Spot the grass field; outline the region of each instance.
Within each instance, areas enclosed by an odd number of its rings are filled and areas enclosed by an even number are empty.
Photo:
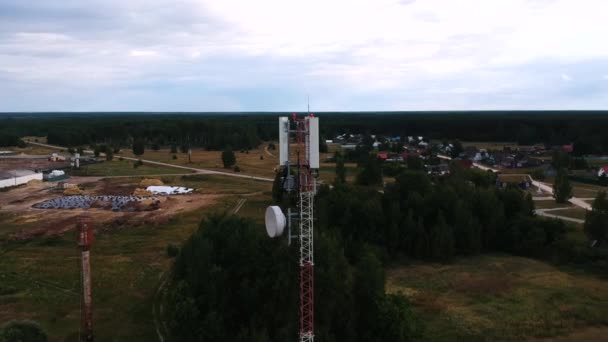
[[[470,341],[503,340],[519,341],[531,337],[543,337],[567,334],[587,327],[608,325],[608,283],[604,280],[570,270],[563,270],[542,262],[518,257],[496,255],[460,259],[449,265],[416,263],[410,266],[393,267],[388,270],[387,292],[403,292],[413,302],[415,311],[426,324],[425,336],[427,341]]]
[[[134,162],[127,160],[120,160],[117,158],[112,161],[105,161],[101,163],[87,165],[83,165],[80,170],[74,170],[70,172],[71,175],[76,176],[104,176],[108,177],[117,176],[128,176],[151,175],[174,174],[178,174],[191,173],[192,171],[165,166],[144,163],[144,164],[135,168],[133,166]]]
[[[585,220],[586,215],[587,211],[585,209],[578,207],[569,207],[571,208],[566,208],[562,210],[560,209],[561,210],[552,211],[551,213],[555,215],[558,215],[572,218]]]
[[[144,155],[140,156],[142,159],[187,166],[195,168],[211,169],[215,170],[233,172],[223,168],[221,156],[222,151],[208,151],[201,149],[193,149],[191,160],[189,163],[188,154],[182,153],[171,154],[169,149],[162,149],[157,151],[151,150],[146,150]],[[274,173],[274,169],[278,164],[278,157],[267,154],[262,148],[248,151],[250,153],[242,153],[239,151],[235,151],[236,160],[236,164],[241,169],[241,173],[252,175],[267,177],[273,177]],[[131,150],[123,149],[119,154],[128,157],[134,157]],[[269,151],[272,153],[278,153],[278,151]],[[177,159],[173,159],[174,154]]]
[[[171,154],[169,149],[161,149],[157,151],[147,149],[141,159],[161,162],[198,168],[228,172],[233,172],[232,169],[224,169],[221,157],[222,151],[209,151],[201,149],[193,149],[190,162],[188,158],[188,154],[182,153]],[[242,174],[273,178],[275,169],[279,163],[278,156],[279,150],[265,151],[266,144],[262,144],[259,148],[251,150],[247,153],[239,151],[234,151],[236,159],[236,164],[240,169]],[[125,149],[118,154],[127,157],[134,157],[131,150]],[[321,154],[320,160],[323,160],[331,154]],[[176,159],[172,159],[175,154]]]
[[[167,243],[181,244],[198,226],[201,219],[210,212],[231,210],[243,194],[254,193],[251,203],[260,208],[265,207],[269,202],[271,183],[211,175],[193,175],[189,176],[163,176],[163,180],[169,184],[180,184],[197,188],[197,192],[208,194],[225,194],[212,205],[176,215],[167,222],[137,224],[116,222],[98,227],[91,257],[93,276],[94,316],[96,341],[157,341],[152,311],[154,295],[163,274],[170,268],[171,260],[166,254]],[[33,239],[27,242],[0,240],[0,323],[12,319],[32,319],[40,322],[53,341],[76,341],[79,324],[79,256],[73,231],[59,236]],[[21,229],[25,224],[12,215],[2,213],[0,217],[0,229],[10,231]],[[248,216],[257,218],[258,212],[244,208],[243,213],[249,212]],[[138,178],[127,180],[138,182]],[[120,182],[118,177],[112,182]]]
[[[534,201],[535,207],[537,209],[543,209],[562,208],[572,208],[573,206],[572,204],[568,203],[558,203],[554,200],[542,200],[538,201]]]

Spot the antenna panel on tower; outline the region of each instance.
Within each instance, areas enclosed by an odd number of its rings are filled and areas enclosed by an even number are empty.
[[[289,133],[289,121],[288,117],[279,117],[279,155],[280,165],[285,165],[288,161],[289,156],[288,155]]]
[[[309,167],[312,169],[319,169],[319,122],[317,117],[308,117],[309,123]]]

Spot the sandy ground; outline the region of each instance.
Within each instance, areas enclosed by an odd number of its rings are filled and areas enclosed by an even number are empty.
[[[98,227],[104,227],[104,229],[118,229],[123,226],[154,225],[165,223],[176,214],[212,204],[218,198],[223,195],[196,194],[169,196],[155,196],[160,202],[160,209],[150,211],[128,212],[116,212],[99,209],[33,209],[32,205],[49,199],[63,196],[62,191],[54,191],[56,183],[40,182],[31,182],[31,184],[0,193],[0,213],[6,213],[19,214],[12,216],[12,224],[24,227],[10,235],[10,239],[27,239],[37,236],[45,236],[57,234],[61,234],[74,228],[76,217],[83,215],[90,216]],[[132,183],[123,184],[97,177],[71,177],[68,182],[78,184],[85,189],[85,194],[96,195],[130,195],[137,186]]]

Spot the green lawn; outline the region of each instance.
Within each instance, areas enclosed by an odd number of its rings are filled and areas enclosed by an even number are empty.
[[[551,213],[555,215],[565,216],[567,217],[584,220],[586,216],[587,211],[585,209],[578,207],[570,207],[572,208],[568,208],[561,210],[552,211]]]
[[[71,171],[71,175],[76,176],[125,176],[173,174],[180,174],[191,173],[192,171],[172,167],[143,163],[145,164],[136,168],[133,166],[134,162],[127,160],[120,160],[116,159],[112,161],[106,161],[101,163],[82,166],[80,170],[75,170]]]
[[[166,256],[166,244],[171,243],[179,244],[195,230],[202,218],[211,211],[232,209],[238,199],[235,195],[219,199],[213,206],[181,214],[163,224],[151,225],[126,226],[119,228],[99,227],[91,253],[96,341],[157,341],[152,312],[153,296],[162,276],[170,267],[171,259]],[[79,324],[79,253],[76,247],[74,233],[69,232],[61,236],[37,239],[27,242],[0,241],[0,322],[16,319],[32,319],[40,322],[53,341],[76,341]],[[2,216],[0,220],[12,220],[12,217]],[[5,227],[4,221],[0,221],[0,227]]]
[[[397,266],[388,269],[387,292],[403,292],[412,301],[415,311],[426,325],[425,336],[427,341],[476,341],[497,340],[518,341],[533,337],[541,337],[567,334],[586,327],[608,325],[608,281],[580,272],[558,268],[543,262],[519,257],[494,255],[459,259],[451,264],[416,263],[409,266]]]
[[[568,203],[558,203],[554,200],[542,200],[538,201],[534,201],[535,207],[537,209],[542,209],[561,208],[568,208],[572,207],[572,204]]]

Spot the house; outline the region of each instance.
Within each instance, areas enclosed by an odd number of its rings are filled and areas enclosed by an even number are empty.
[[[66,159],[67,158],[63,156],[58,154],[59,153],[51,153],[53,154],[49,157],[49,161],[57,162],[58,161],[65,161]]]
[[[10,187],[28,183],[33,180],[37,180],[42,181],[44,176],[40,173],[30,170],[20,169],[15,170],[7,171],[0,171],[0,188]]]
[[[598,177],[608,177],[608,166],[604,166],[600,168],[598,172]]]
[[[383,161],[388,159],[388,154],[386,153],[379,153],[377,156],[378,159]]]
[[[468,169],[472,168],[473,164],[473,161],[465,159],[454,159],[453,162],[464,169]]]
[[[496,186],[503,189],[509,186],[516,186],[522,189],[527,189],[531,187],[532,183],[532,179],[529,175],[523,174],[499,174],[496,181]]]

